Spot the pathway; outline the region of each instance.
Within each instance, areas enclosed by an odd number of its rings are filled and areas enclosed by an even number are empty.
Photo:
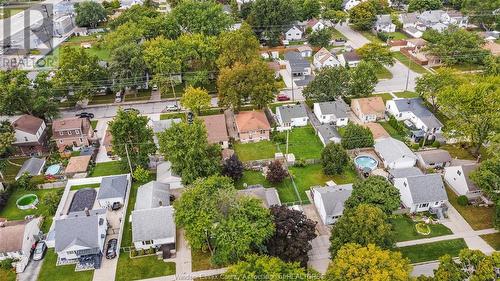
[[[192,280],[191,276],[192,270],[191,250],[185,238],[185,232],[182,228],[177,235],[177,248],[175,261],[176,265],[176,280]]]
[[[98,153],[96,157],[96,163],[107,162],[112,161],[112,160],[109,156],[108,158],[106,147],[103,145],[105,140],[105,133],[107,129],[108,125],[108,122],[112,119],[110,118],[102,118],[104,119],[99,119],[97,124],[96,127],[96,134],[97,136],[100,140],[100,145]]]

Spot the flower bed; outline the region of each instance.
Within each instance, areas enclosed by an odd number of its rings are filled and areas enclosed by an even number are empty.
[[[416,231],[420,234],[425,235],[429,235],[431,233],[431,229],[430,228],[426,223],[422,222],[415,224]]]

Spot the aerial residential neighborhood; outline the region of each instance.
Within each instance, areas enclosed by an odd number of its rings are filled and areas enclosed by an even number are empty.
[[[491,281],[500,279],[500,11],[499,1],[391,0],[124,0],[102,1],[77,0],[0,1],[0,250],[0,280],[5,281],[214,280],[270,279],[277,280],[382,280]]]

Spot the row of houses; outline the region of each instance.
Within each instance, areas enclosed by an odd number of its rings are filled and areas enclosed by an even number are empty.
[[[462,14],[461,12],[453,10],[433,10],[429,11],[425,11],[421,13],[417,12],[401,14],[399,16],[399,21],[401,22],[403,31],[414,38],[420,38],[425,30],[432,29],[441,32],[447,29],[451,25],[455,25],[462,28],[466,28],[469,23],[469,17]]]

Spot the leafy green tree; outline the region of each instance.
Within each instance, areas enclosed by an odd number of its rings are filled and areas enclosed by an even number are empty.
[[[307,20],[318,17],[320,15],[321,11],[321,4],[319,0],[296,0],[294,1],[296,9],[296,13],[299,17],[300,20]]]
[[[224,280],[231,281],[258,279],[262,279],[272,281],[277,281],[281,280],[286,281],[293,281],[291,280],[302,281],[311,280],[310,276],[306,272],[298,263],[291,263],[285,262],[278,258],[266,256],[250,255],[245,258],[246,259],[229,267],[227,271],[223,275]]]
[[[330,246],[329,250],[332,257],[336,256],[341,247],[348,243],[356,243],[366,247],[369,244],[374,244],[382,248],[387,249],[391,248],[394,243],[394,235],[391,224],[388,221],[387,215],[380,209],[378,207],[367,204],[361,204],[354,208],[344,210],[344,213],[335,224],[332,229],[332,234],[330,237]]]
[[[55,87],[62,89],[66,89],[74,93],[74,97],[77,101],[81,101],[85,99],[91,99],[94,94],[98,91],[102,83],[97,83],[107,78],[107,74],[105,69],[99,65],[99,61],[97,57],[89,54],[82,48],[72,48],[67,46],[62,48],[59,60],[59,66],[53,79]]]
[[[119,9],[121,5],[119,1],[120,0],[113,0],[111,1],[104,1],[103,0],[102,5],[106,11],[107,14],[109,15],[113,14],[115,10]]]
[[[410,0],[409,3],[408,8],[408,12],[412,12],[416,11],[421,12],[431,10],[437,10],[441,8],[443,4],[442,0]]]
[[[312,248],[310,242],[317,237],[316,232],[316,222],[308,218],[303,212],[289,208],[283,205],[280,206],[276,205],[270,208],[274,224],[276,228],[275,234],[268,240],[266,245],[269,255],[278,257],[286,262],[299,262],[301,266],[306,267],[309,259],[308,253]]]
[[[496,210],[497,208],[496,216],[494,219],[494,225],[498,228],[500,228],[500,212],[497,211],[500,210],[500,192],[500,158],[497,156],[490,159],[483,161],[480,165],[470,176],[471,178],[477,185],[492,201],[496,203]]]
[[[184,94],[180,100],[182,106],[191,110],[197,115],[199,115],[201,111],[206,108],[210,107],[211,101],[211,97],[205,89],[195,88],[190,86],[186,88]]]
[[[308,38],[308,42],[312,45],[316,47],[329,47],[332,36],[332,33],[330,29],[326,28],[323,29],[319,30],[311,33]]]
[[[345,127],[342,139],[342,146],[346,149],[352,149],[356,148],[369,147],[373,146],[374,142],[373,136],[369,128],[364,127],[351,122]]]
[[[216,61],[218,68],[231,67],[237,62],[244,64],[247,64],[254,60],[259,58],[259,42],[249,25],[244,22],[239,30],[237,30],[224,32],[219,35],[218,42],[220,49],[220,54]]]
[[[380,176],[369,176],[366,180],[353,183],[353,190],[351,195],[345,203],[345,208],[353,209],[362,204],[369,204],[377,207],[387,214],[391,214],[393,211],[398,209],[400,204],[400,195],[399,190],[384,178]]]
[[[33,189],[33,185],[31,182],[32,177],[28,172],[24,172],[16,181],[16,183],[17,187],[26,190],[31,190]]]
[[[133,179],[138,182],[140,183],[144,183],[148,181],[150,179],[150,175],[149,171],[141,166],[138,166],[134,171],[132,175]]]
[[[186,0],[179,3],[175,7],[171,12],[173,16],[183,32],[192,33],[200,33],[206,35],[217,35],[226,30],[228,30],[232,23],[232,18],[223,12],[222,5],[217,3],[214,1],[206,1]]]
[[[349,11],[349,18],[355,29],[360,30],[370,30],[376,20],[376,10],[371,2],[367,1],[368,2],[363,2],[357,5]]]
[[[141,46],[132,43],[128,43],[111,50],[111,56],[109,64],[109,71],[117,89],[122,90],[129,86],[135,89],[140,85],[143,84],[143,78],[146,72],[146,64],[145,64]]]
[[[121,158],[124,166],[128,166],[128,157],[133,167],[147,167],[149,163],[149,155],[156,152],[156,147],[153,141],[153,130],[148,125],[149,120],[147,116],[141,116],[137,111],[125,111],[120,108],[113,120],[109,122],[109,126],[108,127],[112,137],[111,143],[113,148],[113,152]]]
[[[265,62],[259,60],[255,60],[247,64],[236,63],[233,68],[225,68],[221,70],[217,81],[217,85],[219,98],[219,105],[225,107],[230,107],[239,111],[243,101],[249,101],[259,108],[263,108],[273,101],[275,96],[279,92],[274,77],[274,75]]]
[[[500,81],[500,77],[496,76],[489,76],[487,77],[479,77],[462,84],[455,88],[448,87],[441,92],[438,97],[438,104],[440,104],[441,110],[445,115],[451,117],[447,123],[448,131],[449,135],[467,140],[474,146],[474,154],[478,155],[480,148],[487,140],[491,134],[499,131],[500,109],[500,93],[499,89]]]
[[[459,258],[458,262],[452,259],[450,255],[441,256],[438,269],[434,270],[434,280],[438,281],[453,280],[495,280],[495,270],[500,264],[500,260],[498,260],[498,253],[496,253],[492,256],[488,256],[478,250],[464,249],[459,252]]]
[[[375,70],[375,66],[371,63],[363,61],[358,64],[357,67],[350,69],[350,76],[349,85],[347,91],[344,95],[346,97],[351,98],[366,97],[372,94],[376,85],[378,81]]]
[[[112,51],[113,51],[123,46],[128,45],[128,46],[133,45],[137,45],[143,38],[144,30],[138,25],[140,24],[130,21],[119,26],[111,32],[107,33],[104,39],[105,45]]]
[[[322,0],[322,4],[323,8],[327,11],[331,10],[334,11],[342,11],[343,7],[343,0]]]
[[[427,73],[417,78],[415,90],[423,99],[428,101],[431,105],[434,112],[436,112],[439,108],[438,97],[442,90],[448,87],[454,88],[463,82],[461,76],[457,72],[457,71],[450,68],[440,68],[434,72],[436,73]]]
[[[497,76],[500,75],[500,58],[499,56],[491,55],[487,55],[484,60],[484,74],[487,75]]]
[[[372,62],[376,67],[390,66],[394,65],[395,60],[393,54],[388,47],[382,45],[377,43],[368,43],[363,46],[356,51],[362,59],[368,62]]]
[[[341,174],[348,166],[350,159],[347,153],[342,145],[330,142],[324,148],[321,154],[321,161],[323,168],[323,172],[327,175],[332,175]]]
[[[346,21],[348,17],[348,14],[345,12],[341,10],[327,10],[322,13],[322,17],[325,19],[327,19],[335,23],[340,23]]]
[[[216,64],[215,63],[219,55],[219,51],[217,45],[217,38],[214,36],[208,36],[201,34],[183,34],[177,39],[176,43],[180,51],[177,55],[183,63],[182,71],[194,71],[207,70],[211,71],[215,69]]]
[[[340,281],[357,280],[361,281],[382,280],[404,281],[411,280],[410,275],[412,266],[407,258],[403,258],[400,252],[394,251],[384,250],[372,244],[370,244],[365,247],[351,243],[342,247],[329,265],[325,278],[326,281]]]
[[[283,166],[283,165],[280,161],[276,160],[272,162],[269,164],[268,169],[266,176],[266,180],[274,184],[280,183],[288,176],[288,172],[287,171]]]
[[[53,191],[45,194],[42,198],[42,205],[43,205],[46,212],[45,216],[54,216],[57,210],[57,208],[61,199],[62,195],[57,191]]]
[[[75,4],[75,8],[76,16],[75,21],[78,26],[83,27],[90,27],[94,28],[101,22],[105,21],[107,17],[107,13],[104,7],[100,3],[91,1],[84,1]]]
[[[263,207],[261,202],[257,199],[245,196],[238,196],[231,180],[226,177],[212,176],[205,179],[197,179],[191,186],[185,190],[180,198],[174,202],[176,224],[185,229],[185,237],[193,250],[201,250],[208,249],[212,257],[212,263],[223,265],[235,262],[255,249],[262,247],[265,242],[274,232],[274,227],[268,210]]]
[[[14,130],[11,125],[10,121],[6,120],[4,120],[0,122],[0,156],[4,155],[12,146],[12,144],[15,140],[15,135]]]
[[[471,21],[478,24],[485,30],[497,30],[500,26],[500,18],[498,15],[498,9],[500,6],[500,1],[498,0],[485,1],[479,0],[463,0],[463,3],[461,4],[462,10],[471,16],[469,16]]]
[[[202,121],[198,120],[194,120],[193,124],[189,124],[185,122],[175,124],[170,128],[158,135],[159,141],[159,151],[164,157],[172,163],[172,171],[182,177],[182,181],[186,184],[191,183],[198,178],[205,177],[220,173],[220,148],[217,144],[213,145],[209,145],[207,139],[207,135],[205,127]]]
[[[155,8],[142,5],[133,5],[124,11],[117,17],[109,22],[107,26],[113,30],[122,25],[128,22],[133,22],[139,24],[143,19],[148,18],[155,18],[159,16],[160,12],[155,9]]]
[[[285,26],[298,19],[292,2],[288,0],[256,0],[252,6],[252,11],[248,19],[249,22],[261,39],[265,39],[270,46],[277,46],[279,43],[279,38],[282,32],[282,26]]]
[[[183,62],[181,57],[177,55],[180,51],[179,46],[175,40],[171,40],[166,38],[160,35],[159,37],[149,40],[144,43],[144,60],[148,68],[153,71],[154,74],[158,74],[177,73],[181,72]]]

